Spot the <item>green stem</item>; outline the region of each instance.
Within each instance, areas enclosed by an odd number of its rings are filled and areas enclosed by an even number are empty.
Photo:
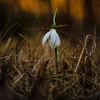
[[[55,49],[55,58],[56,68],[56,72],[58,75],[58,67],[57,56],[57,46]]]
[[[53,20],[53,24],[57,24],[55,22],[55,20],[57,9],[56,9],[54,13]]]
[[[56,9],[53,16],[53,23],[51,27],[51,29],[56,29],[56,24],[55,20],[57,9]]]

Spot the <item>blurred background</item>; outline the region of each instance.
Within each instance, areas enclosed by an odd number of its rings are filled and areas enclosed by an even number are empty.
[[[1,32],[10,17],[10,20],[8,24],[8,28],[15,23],[18,22],[18,25],[13,28],[16,29],[15,33],[13,34],[17,36],[18,32],[22,34],[27,34],[30,36],[37,36],[37,33],[41,31],[42,30],[32,30],[31,28],[41,28],[42,26],[42,24],[45,29],[47,26],[43,24],[43,23],[47,24],[47,25],[51,27],[53,14],[56,8],[58,9],[56,17],[56,24],[59,25],[63,25],[67,24],[70,26],[63,27],[63,31],[69,34],[78,39],[81,38],[83,38],[83,33],[88,34],[93,34],[95,26],[96,26],[97,30],[97,36],[99,36],[100,28],[100,1],[98,0],[0,0],[0,30]],[[60,36],[65,39],[68,37],[66,34],[62,33],[61,32]],[[20,26],[17,30],[16,28],[19,24]],[[46,29],[44,33],[48,31]],[[9,36],[10,32],[9,31],[9,34],[7,33]],[[27,29],[29,29],[30,27],[30,30]],[[60,31],[60,28],[59,29]]]

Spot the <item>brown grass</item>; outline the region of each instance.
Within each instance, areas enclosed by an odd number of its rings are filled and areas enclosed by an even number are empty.
[[[96,33],[96,28],[94,31],[94,35],[89,34],[89,35],[84,36],[84,40],[82,44],[82,42],[77,40],[78,41],[77,45],[72,45],[71,41],[72,37],[66,44],[61,44],[61,47],[59,47],[58,52],[58,61],[59,73],[57,76],[56,72],[55,59],[56,58],[51,55],[54,55],[54,51],[46,44],[47,49],[39,47],[39,43],[41,43],[41,41],[42,33],[38,41],[37,45],[34,45],[34,44],[28,37],[21,34],[18,34],[22,37],[23,41],[23,42],[19,44],[17,39],[15,39],[9,38],[7,41],[3,42],[2,39],[4,37],[1,37],[0,47],[2,47],[0,50],[0,56],[1,54],[0,61],[0,95],[0,100],[52,100],[93,100],[99,100],[100,90],[99,91],[100,85],[100,69],[99,56],[100,58],[99,49],[99,42],[97,42]],[[24,42],[27,45],[23,45]],[[6,94],[6,97],[2,96]],[[49,50],[48,52],[45,50]]]

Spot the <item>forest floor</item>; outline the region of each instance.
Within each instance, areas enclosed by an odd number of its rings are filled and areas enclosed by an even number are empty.
[[[74,38],[70,38],[67,42],[62,42],[62,44],[58,49],[57,56],[58,54],[58,66],[59,74],[56,73],[55,57],[54,54],[53,49],[50,48],[48,43],[46,43],[45,47],[40,46],[42,40],[41,35],[36,46],[34,44],[26,35],[18,34],[22,37],[22,41],[20,44],[17,39],[9,37],[8,39],[3,41],[3,38],[5,34],[1,37],[0,46],[0,77],[0,100],[99,100],[100,98],[100,61],[99,63],[100,57],[100,44],[99,37],[96,37],[96,30],[95,28],[94,33],[95,34],[84,35],[83,41],[74,39]],[[78,43],[75,44],[71,43],[72,39],[76,42]]]

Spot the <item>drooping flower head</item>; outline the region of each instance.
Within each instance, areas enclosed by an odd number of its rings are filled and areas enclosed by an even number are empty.
[[[42,40],[42,45],[44,45],[48,38],[49,42],[49,45],[54,49],[58,46],[60,45],[60,40],[59,36],[56,31],[56,27],[55,18],[57,10],[57,8],[54,13],[53,19],[53,23],[51,27],[51,30],[45,34]]]

